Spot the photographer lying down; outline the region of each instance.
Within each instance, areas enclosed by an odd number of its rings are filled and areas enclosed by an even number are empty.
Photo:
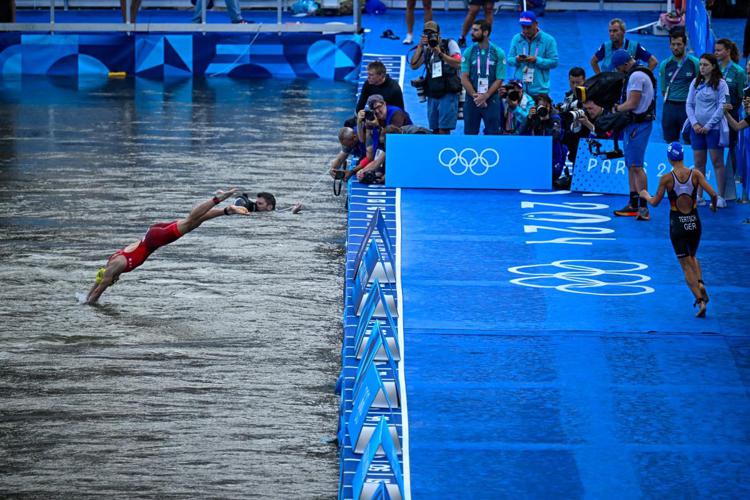
[[[458,100],[462,87],[459,72],[461,65],[461,56],[458,44],[454,40],[441,38],[438,24],[433,21],[429,21],[424,24],[423,34],[410,63],[412,69],[417,69],[424,64],[425,70],[425,77],[414,81],[412,84],[419,83],[423,86],[423,91],[427,98],[429,127],[436,134],[448,134],[455,129],[458,115]]]

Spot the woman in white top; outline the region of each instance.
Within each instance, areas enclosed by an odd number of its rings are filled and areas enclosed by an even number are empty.
[[[723,109],[724,104],[728,102],[729,89],[722,75],[717,59],[713,54],[706,53],[700,57],[699,66],[699,74],[690,86],[686,106],[686,110],[690,127],[690,139],[694,154],[695,167],[704,175],[707,158],[707,149],[710,154],[716,178],[719,193],[718,197],[717,206],[721,208],[727,207],[724,198],[725,168],[723,157],[723,149],[729,142],[729,130]],[[699,185],[698,192],[698,205],[705,205],[705,201],[702,197],[702,190]]]

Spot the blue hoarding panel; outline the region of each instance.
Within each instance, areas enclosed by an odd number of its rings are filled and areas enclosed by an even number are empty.
[[[628,194],[628,171],[623,157],[610,159],[602,155],[595,154],[596,150],[589,139],[581,139],[574,169],[571,189],[575,191],[610,194]],[[671,166],[666,157],[667,143],[649,143],[646,151],[644,169],[647,175],[649,191],[653,196],[656,190],[661,176],[671,171]],[[689,168],[694,166],[693,153],[691,146],[683,145],[685,165]],[[706,177],[710,184],[716,189],[716,183],[712,165],[709,159],[706,169]],[[614,150],[613,141],[597,139],[594,143],[599,143],[601,152]]]
[[[388,154],[386,184],[391,187],[490,189],[550,189],[552,176],[552,141],[550,137],[483,136],[390,135],[387,139]]]

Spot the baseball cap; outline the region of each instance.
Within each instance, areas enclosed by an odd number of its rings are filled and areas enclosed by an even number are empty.
[[[428,21],[424,23],[424,26],[423,31],[432,31],[436,33],[440,32],[439,26],[436,22],[432,21]]]
[[[532,11],[523,11],[520,15],[519,19],[519,23],[524,26],[528,26],[532,24],[537,21],[535,13]]]
[[[611,64],[614,69],[626,63],[631,59],[631,55],[626,51],[622,49],[619,49],[612,53],[611,60]]]
[[[381,102],[385,102],[384,98],[382,95],[378,94],[374,94],[370,96],[369,96],[366,103],[369,108],[372,109],[374,105],[375,104]]]
[[[678,161],[683,160],[684,156],[683,146],[678,142],[673,142],[667,146],[667,155],[670,161]]]

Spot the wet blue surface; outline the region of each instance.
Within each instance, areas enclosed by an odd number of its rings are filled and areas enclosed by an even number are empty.
[[[609,216],[623,197],[525,194],[515,192],[477,191],[402,190],[402,276],[411,481],[413,498],[448,497],[455,491],[463,498],[484,498],[487,491],[507,497],[612,497],[708,497],[742,498],[750,494],[750,429],[748,387],[750,371],[750,306],[747,301],[750,265],[744,257],[750,240],[749,207],[734,205],[715,214],[701,208],[704,230],[699,255],[711,300],[707,319],[695,319],[692,299],[668,240],[667,205],[654,208],[650,223]],[[530,243],[577,235],[559,230],[593,227],[614,230],[588,245]],[[539,265],[552,276],[534,283],[552,288],[532,288],[509,281],[520,277],[508,268]],[[604,219],[592,223],[538,222],[539,211],[597,214]],[[565,260],[607,271],[594,277],[600,286],[584,287],[585,274],[546,264]],[[611,273],[625,262],[641,264],[643,269],[625,272],[646,278],[635,284],[623,285],[624,276]],[[565,203],[598,203],[601,209],[579,210]],[[550,229],[524,232],[530,225],[544,225]]]

